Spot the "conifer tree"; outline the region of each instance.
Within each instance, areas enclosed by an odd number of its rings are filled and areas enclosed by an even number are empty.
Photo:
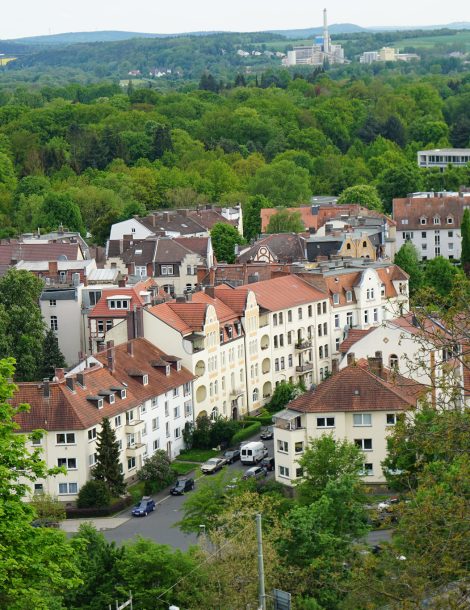
[[[462,238],[461,251],[461,263],[464,268],[470,264],[470,210],[466,209],[464,212],[461,225],[461,234]]]
[[[56,368],[65,368],[66,364],[65,359],[60,349],[57,337],[53,330],[51,329],[46,332],[43,345],[42,368],[41,378],[52,378]]]
[[[109,418],[105,417],[102,422],[102,430],[98,433],[97,444],[97,453],[96,464],[92,472],[94,478],[105,482],[108,486],[111,493],[116,496],[123,494],[125,490],[124,475],[120,472],[119,457],[119,445],[116,439],[115,433],[110,424]]]

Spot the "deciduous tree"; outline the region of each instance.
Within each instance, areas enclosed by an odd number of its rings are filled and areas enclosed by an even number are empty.
[[[302,221],[300,212],[294,211],[292,212],[286,209],[282,210],[282,209],[271,216],[265,233],[299,233],[305,231],[305,227]]]
[[[235,246],[244,244],[245,240],[239,233],[235,227],[231,225],[223,223],[216,223],[211,230],[211,234],[212,244],[216,258],[220,262],[225,261],[223,262],[231,263],[235,262]]]

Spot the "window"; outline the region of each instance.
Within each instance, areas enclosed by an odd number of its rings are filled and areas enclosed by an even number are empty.
[[[288,310],[288,322],[292,322],[292,310]]]
[[[278,318],[277,314],[274,314],[273,317],[273,325],[276,326],[277,326],[278,322]]]
[[[179,388],[177,387],[173,389],[173,397],[178,397],[179,395]]]
[[[301,320],[302,320],[303,312],[302,308],[299,307],[298,310],[298,319]]]
[[[327,303],[325,300],[323,303],[323,313],[324,315],[327,311]]]
[[[44,493],[44,487],[42,483],[37,483],[35,484],[34,485],[34,494],[40,494]]]
[[[367,288],[366,295],[367,300],[370,300],[374,299],[374,289],[372,288],[368,289]]]
[[[142,378],[142,382],[144,386],[148,385],[148,375],[146,374],[144,374]]]
[[[284,346],[284,338],[283,340],[284,335],[282,334],[280,335],[279,336],[279,346],[282,347]]]
[[[127,299],[111,299],[113,300],[109,300],[109,308],[112,309],[121,309],[128,310],[129,308],[129,302],[131,302]]]
[[[60,495],[64,495],[77,494],[78,492],[78,483],[59,483],[59,487],[58,485]]]
[[[448,218],[447,216],[447,224],[452,224],[453,222],[453,218],[449,216]]]
[[[354,442],[358,447],[364,451],[371,451],[372,449],[372,439],[355,439]]]
[[[283,370],[285,369],[285,359],[286,358],[282,357],[280,359],[280,369]]]
[[[174,419],[175,419],[179,418],[181,414],[180,413],[180,406],[176,406],[175,408],[174,406]]]
[[[111,320],[106,320],[106,332],[110,331],[113,327],[113,321]]]
[[[299,478],[303,476],[303,468],[299,467],[300,468],[296,468],[296,477]]]
[[[259,392],[258,388],[254,388],[253,391],[253,402],[257,402],[259,399]]]
[[[319,358],[322,359],[323,357],[323,346],[319,346]]]
[[[278,337],[276,334],[274,337],[273,343],[274,341],[274,348],[278,348]]]
[[[76,458],[58,458],[57,463],[58,467],[65,467],[69,470],[76,470],[77,468],[77,462]]]
[[[97,323],[97,329],[98,333],[103,333],[104,331],[104,321],[102,320],[98,320]]]
[[[296,454],[301,453],[303,452],[304,448],[304,443],[301,441],[297,442],[295,442],[294,449]]]
[[[179,427],[174,430],[174,438],[177,439],[181,437],[181,427],[180,429]]]
[[[121,415],[119,415],[114,418],[114,424],[115,428],[117,428],[121,426]]]
[[[335,314],[334,319],[334,326],[336,329],[340,328],[340,318],[339,314]]]
[[[455,232],[451,231],[448,231],[448,236],[449,238],[453,238],[453,233]]]
[[[338,305],[340,301],[340,297],[338,293],[334,293],[333,296],[333,303],[334,305]]]
[[[321,303],[318,303],[317,306],[317,315],[320,315],[321,313]]]
[[[373,476],[373,464],[371,463],[364,463],[363,466],[362,475],[365,476]]]
[[[324,427],[331,428],[335,427],[335,418],[333,417],[317,417],[317,424],[316,424],[318,428],[322,428]]]
[[[279,370],[279,360],[277,357],[275,360],[275,371],[278,372]]]
[[[56,331],[58,330],[58,321],[57,316],[51,316],[50,319],[50,326],[51,330]]]
[[[289,477],[289,468],[284,466],[279,466],[279,476],[282,477]]]
[[[164,275],[173,275],[173,265],[161,265],[161,274]]]
[[[183,384],[183,395],[185,396],[189,396],[191,393],[191,383],[189,382]]]
[[[378,310],[379,309],[375,308],[373,310],[373,320],[374,322],[378,322]]]
[[[49,306],[52,307],[56,307],[56,301],[55,299],[51,299],[50,301],[49,299]]]
[[[160,441],[161,440],[157,439],[153,441],[153,450],[155,451],[159,449],[160,447]]]
[[[433,219],[433,224],[435,225],[439,225],[440,223],[440,218],[439,216],[435,216]]]
[[[350,329],[353,325],[353,312],[347,312],[346,317],[346,322]]]
[[[321,337],[322,335],[322,325],[320,324],[319,323],[317,328],[318,334],[318,336]]]
[[[403,239],[407,241],[408,241],[413,239],[414,233],[412,232],[403,232]]]
[[[97,454],[95,453],[88,455],[88,464],[90,468],[96,464],[96,458]]]
[[[340,339],[339,337],[335,339],[335,351],[337,352],[339,351],[340,343]]]
[[[328,358],[329,354],[329,350],[328,345],[327,343],[324,347],[324,357],[327,358]]]
[[[356,426],[371,426],[372,424],[372,415],[370,414],[364,414],[358,413],[360,414],[353,414],[353,425]]]
[[[56,434],[56,444],[75,444],[75,433],[58,433],[60,434]]]
[[[279,324],[282,324],[283,322],[283,312],[280,312],[279,315]]]
[[[427,233],[425,232],[421,232],[421,235],[422,239],[426,239],[427,235]]]
[[[326,322],[324,323],[323,324],[323,335],[326,336],[327,336],[328,332],[328,326]]]
[[[140,411],[141,415],[146,413],[147,412],[147,408],[145,403],[140,406]]]
[[[31,444],[34,446],[38,446],[42,445],[42,437],[36,437],[31,439]]]
[[[184,408],[185,416],[187,417],[191,415],[192,413],[192,405],[191,401],[188,401],[184,403]]]
[[[131,410],[126,412],[126,424],[128,424],[134,420],[134,410]]]
[[[420,224],[425,225],[427,221],[428,220],[424,217],[421,217],[420,220]]]
[[[292,343],[292,333],[290,330],[287,334],[287,341],[288,345],[291,345]]]
[[[396,369],[398,368],[399,360],[397,355],[395,354],[391,354],[389,358],[389,364],[390,368]]]
[[[313,314],[313,310],[312,305],[309,305],[308,308],[308,316],[311,317],[312,317]]]
[[[351,302],[352,300],[352,291],[348,290],[346,292],[346,302]]]
[[[293,366],[293,358],[292,354],[289,354],[288,357],[288,366],[291,367]]]
[[[89,301],[91,306],[93,306],[97,304],[101,297],[101,291],[89,291],[88,296],[89,294]]]
[[[288,452],[288,442],[280,440],[278,440],[278,451],[283,452]]]
[[[364,313],[364,324],[368,324],[369,320],[369,314],[368,310],[365,310]]]
[[[132,469],[136,468],[136,461],[135,457],[130,457],[132,458],[128,458],[127,463],[128,470],[132,470]]]
[[[449,250],[453,250],[454,246],[455,245],[451,242],[449,242],[448,246]]]
[[[386,425],[395,425],[397,421],[397,415],[394,413],[387,413],[386,416]]]
[[[152,419],[152,430],[154,431],[158,429],[159,427],[159,418],[157,417]]]

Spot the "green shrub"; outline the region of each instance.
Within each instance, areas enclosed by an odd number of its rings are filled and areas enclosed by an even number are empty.
[[[254,422],[244,427],[232,437],[231,444],[234,445],[238,444],[256,434],[260,432],[261,426],[261,422]]]
[[[83,485],[80,490],[78,495],[77,504],[77,508],[104,508],[109,506],[111,502],[111,494],[107,485],[104,481],[92,479]]]
[[[268,415],[252,416],[247,416],[244,420],[244,421],[255,422],[259,422],[263,426],[269,426],[273,424],[272,420],[272,416],[273,415],[269,414]]]

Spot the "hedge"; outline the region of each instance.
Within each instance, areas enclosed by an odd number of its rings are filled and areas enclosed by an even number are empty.
[[[250,421],[248,425],[235,434],[232,438],[231,444],[234,445],[238,444],[256,434],[261,430],[261,424],[258,420],[252,423]]]
[[[272,417],[271,413],[270,415],[260,416],[247,416],[244,421],[255,422],[259,422],[263,426],[269,426],[273,425]]]
[[[132,505],[133,503],[132,497],[129,495],[120,499],[109,506],[100,508],[88,508],[66,507],[66,519],[81,518],[105,517],[116,513]]]

